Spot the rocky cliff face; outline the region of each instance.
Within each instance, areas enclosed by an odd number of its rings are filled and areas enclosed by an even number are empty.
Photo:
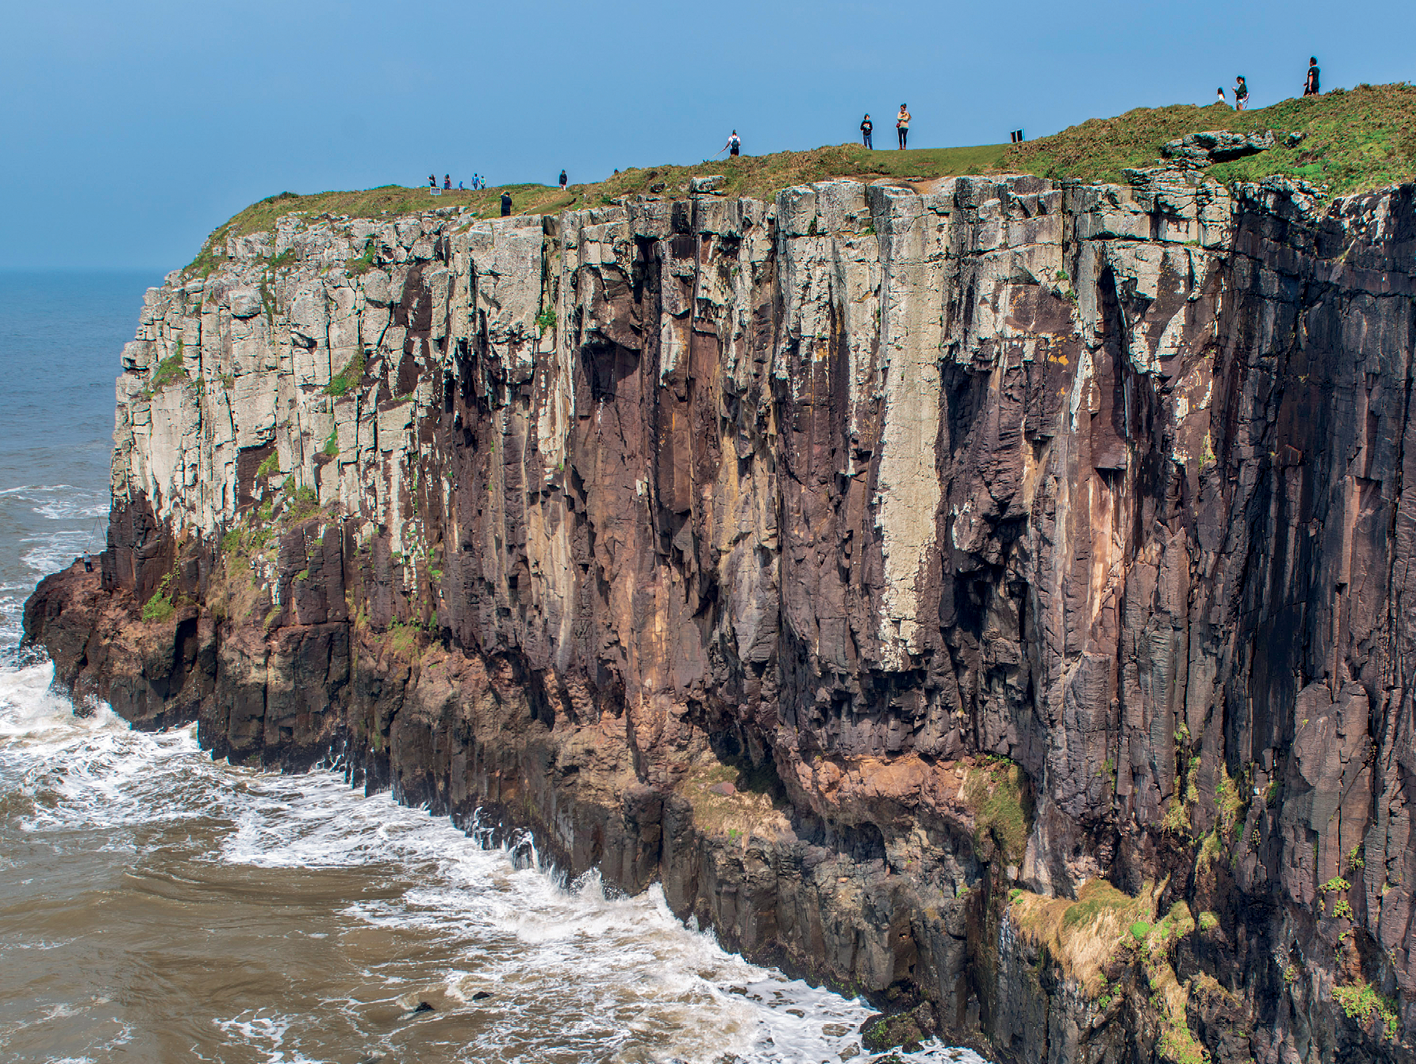
[[[635,890],[661,878],[674,910],[715,926],[728,944],[892,1004],[874,1040],[984,1037],[1006,1061],[1410,1059],[1416,849],[1408,800],[1416,756],[1408,666],[1416,668],[1416,630],[1402,602],[1416,587],[1413,367],[1416,219],[1410,186],[1326,205],[1284,182],[1227,189],[1181,171],[1136,172],[1131,186],[1066,186],[1026,177],[948,179],[930,192],[836,182],[786,190],[770,203],[702,196],[486,222],[448,212],[370,220],[288,216],[271,235],[231,239],[208,276],[174,275],[151,293],[119,379],[112,522],[100,580],[74,569],[41,584],[25,620],[66,684],[148,727],[195,719],[214,754],[297,768],[336,754],[353,780],[467,819],[475,812],[536,829],[561,861]]]

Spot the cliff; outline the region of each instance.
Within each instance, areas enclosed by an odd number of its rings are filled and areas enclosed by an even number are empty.
[[[195,720],[213,755],[296,769],[335,756],[352,781],[452,815],[531,827],[570,871],[594,865],[628,891],[661,879],[674,911],[715,927],[726,944],[888,1004],[872,1040],[985,1038],[1003,1061],[1407,1060],[1416,972],[1410,923],[1416,864],[1407,789],[1416,758],[1407,664],[1416,665],[1416,631],[1402,605],[1416,552],[1407,474],[1416,282],[1416,190],[1410,185],[1326,203],[1285,179],[1226,187],[1192,171],[1145,170],[1123,185],[1060,185],[1038,177],[948,178],[925,192],[838,180],[790,188],[769,201],[701,195],[487,221],[453,209],[366,219],[285,213],[270,233],[229,234],[208,265],[151,291],[119,379],[112,517],[99,577],[77,567],[44,581],[27,607],[26,632],[55,658],[56,681],[148,728]]]

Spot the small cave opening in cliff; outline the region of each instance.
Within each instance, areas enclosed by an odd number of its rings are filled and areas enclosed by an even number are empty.
[[[786,789],[777,771],[775,763],[769,751],[761,751],[759,760],[754,760],[751,751],[734,729],[708,732],[707,737],[710,747],[720,763],[737,770],[739,774],[734,784],[737,789],[766,795],[776,804],[786,803],[788,799]]]
[[[877,825],[869,821],[852,824],[838,822],[832,819],[803,814],[794,819],[794,829],[799,838],[811,845],[826,848],[849,857],[852,861],[860,864],[876,861],[884,862],[888,856],[883,832]]]

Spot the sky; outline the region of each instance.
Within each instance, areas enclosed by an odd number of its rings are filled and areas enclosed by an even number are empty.
[[[207,234],[249,203],[275,193],[422,184],[431,170],[465,182],[477,171],[493,182],[553,181],[564,166],[573,182],[603,178],[621,167],[700,162],[719,150],[736,127],[749,155],[853,140],[863,112],[872,112],[879,144],[890,143],[893,113],[902,101],[911,106],[911,147],[999,143],[1020,126],[1029,139],[1137,106],[1212,102],[1216,89],[1246,75],[1254,108],[1300,93],[1309,54],[1319,56],[1324,88],[1416,80],[1416,2],[1392,0],[1345,4],[1260,0],[1239,4],[1093,0],[966,3],[725,0],[696,4],[616,0],[398,3],[357,0],[246,0],[233,4],[167,0],[48,0],[8,7],[0,51],[0,269],[110,268],[173,269],[191,261]]]

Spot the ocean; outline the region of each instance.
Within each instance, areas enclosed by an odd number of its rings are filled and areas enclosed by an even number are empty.
[[[115,378],[122,344],[132,337],[149,273],[0,273],[0,488],[0,1059],[19,1062],[455,1062],[786,1064],[869,1060],[856,1033],[870,1007],[744,961],[673,917],[657,887],[633,899],[607,890],[593,872],[571,882],[540,860],[532,837],[491,848],[440,818],[350,789],[332,767],[288,776],[214,762],[198,748],[193,727],[158,734],[135,733],[104,707],[84,718],[50,688],[52,666],[19,650],[22,604],[39,578],[104,542]],[[983,1064],[971,1051],[933,1045],[902,1059]]]

